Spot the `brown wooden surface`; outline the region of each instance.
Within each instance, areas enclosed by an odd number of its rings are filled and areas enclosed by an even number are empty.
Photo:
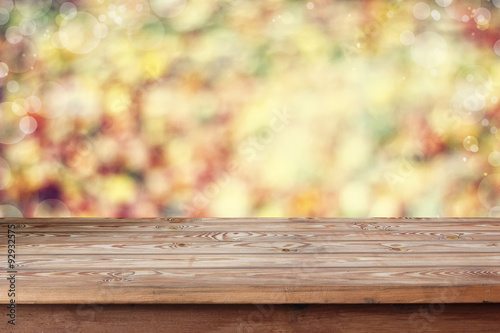
[[[16,302],[21,304],[42,303],[301,303],[428,303],[500,302],[500,219],[476,218],[402,219],[388,218],[361,219],[239,218],[176,219],[168,218],[132,219],[77,218],[39,219],[0,218],[0,249],[3,253],[0,302],[7,303],[7,226],[15,223],[16,241]]]
[[[309,332],[328,333],[364,332],[413,333],[436,332],[471,333],[500,331],[500,304],[476,304],[364,305],[311,305],[301,306],[265,304],[261,305],[110,305],[49,305],[19,305],[15,328],[8,326],[4,320],[0,325],[0,332],[73,332],[77,333],[114,332],[126,333],[131,332],[153,333],[162,332],[190,333],[195,332],[212,332],[243,333],[290,332],[305,333]]]

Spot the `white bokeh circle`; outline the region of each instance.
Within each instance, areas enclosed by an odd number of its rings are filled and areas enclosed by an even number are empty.
[[[85,54],[91,52],[99,45],[101,38],[96,36],[94,32],[94,28],[101,25],[97,18],[88,12],[80,11],[71,19],[62,21],[59,29],[58,36],[61,45],[69,51],[76,54]]]
[[[419,2],[415,4],[413,8],[413,13],[414,17],[420,20],[424,20],[428,18],[431,12],[430,6],[427,3],[423,2]]]
[[[20,141],[25,137],[25,133],[20,130],[19,126],[20,120],[21,118],[18,114],[18,110],[22,109],[22,106],[16,103],[8,102],[0,103],[0,144],[14,144]]]
[[[435,68],[444,62],[447,56],[447,44],[445,39],[440,35],[434,32],[428,31],[416,36],[414,41],[411,45],[411,55],[416,64],[424,68],[429,69]]]
[[[407,46],[412,44],[415,40],[415,36],[412,31],[406,30],[400,33],[400,41],[402,44]]]
[[[40,100],[41,104],[41,109],[39,112],[40,115],[46,118],[55,118],[61,115],[66,111],[68,104],[68,95],[66,89],[58,83],[53,81],[49,81],[41,84],[34,90],[33,95]]]
[[[62,201],[58,199],[47,199],[40,202],[36,207],[34,211],[34,217],[70,217],[71,215],[69,209],[66,204]]]
[[[8,204],[4,204],[0,205],[0,217],[23,217],[23,215],[22,213],[16,206]]]
[[[452,116],[458,121],[463,124],[473,124],[481,121],[485,113],[486,101],[484,97],[471,88],[466,88],[457,91],[453,96],[450,103],[450,107]]]
[[[482,179],[478,187],[478,196],[480,201],[485,208],[490,209],[494,207],[500,206],[500,174],[492,174],[487,176]]]

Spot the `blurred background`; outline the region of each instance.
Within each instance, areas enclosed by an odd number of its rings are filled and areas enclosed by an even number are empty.
[[[153,0],[23,1],[0,0],[0,216],[48,217],[57,216],[149,217],[154,216],[308,216],[355,217],[380,216],[500,216],[500,89],[500,0],[371,1],[213,0]]]

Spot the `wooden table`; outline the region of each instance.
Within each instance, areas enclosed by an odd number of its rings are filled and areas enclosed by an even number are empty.
[[[77,218],[31,219],[7,218],[0,220],[2,230],[0,247],[3,254],[0,300],[3,305],[15,300],[16,329],[21,331],[43,327],[44,332],[59,331],[63,328],[84,332],[117,330],[122,332],[193,331],[235,332],[348,331],[458,331],[466,326],[457,323],[456,318],[467,323],[466,332],[500,330],[500,267],[500,219],[476,218],[463,219],[445,218],[433,219],[381,218],[365,219],[291,218],[221,218],[187,219],[165,218],[131,219]],[[13,325],[7,323],[9,309],[4,305],[2,328],[12,329]],[[15,297],[7,295],[14,281]],[[9,239],[12,257],[8,266]]]

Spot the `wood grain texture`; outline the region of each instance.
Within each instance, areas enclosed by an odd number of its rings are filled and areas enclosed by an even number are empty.
[[[52,269],[63,270],[75,270],[87,268],[93,270],[102,268],[127,270],[128,269],[146,269],[152,267],[156,269],[203,268],[255,268],[266,269],[270,267],[279,268],[297,268],[297,262],[307,263],[307,267],[316,268],[396,267],[427,267],[440,268],[457,266],[476,267],[487,267],[494,262],[500,262],[500,253],[447,253],[446,256],[435,255],[433,260],[429,262],[429,254],[416,253],[412,255],[412,259],[408,261],[408,256],[403,253],[351,253],[329,254],[316,254],[312,257],[308,254],[296,253],[292,254],[284,253],[280,255],[256,254],[233,254],[229,256],[222,256],[218,254],[180,254],[170,253],[157,256],[134,254],[112,256],[101,254],[86,256],[67,254],[41,256],[34,254],[24,255],[17,261],[16,268],[21,268],[25,271],[32,271]],[[7,270],[5,263],[3,269]]]
[[[385,219],[271,218],[267,219],[233,218],[182,219],[166,218],[133,219],[75,218],[33,219],[8,218],[0,220],[0,251],[7,255],[7,227],[14,224],[16,237],[16,264],[16,300],[19,304],[60,303],[301,303],[428,303],[500,302],[500,219],[484,218],[406,219]],[[0,303],[8,302],[7,260],[3,259],[2,266]]]
[[[428,241],[395,241],[391,242],[371,241],[356,241],[346,242],[340,241],[332,242],[320,241],[286,242],[244,242],[240,241],[230,242],[199,241],[193,242],[140,242],[136,240],[129,243],[119,243],[112,240],[106,242],[94,243],[68,243],[64,242],[40,245],[20,242],[17,253],[21,255],[35,254],[41,256],[45,255],[76,254],[94,255],[99,254],[117,255],[140,254],[146,255],[177,254],[206,254],[210,253],[219,255],[243,253],[248,254],[304,253],[314,255],[324,253],[426,253],[434,254],[439,253],[458,253],[485,252],[498,253],[500,246],[500,242],[482,241],[469,242],[465,241],[442,242]],[[6,248],[0,246],[0,251]]]
[[[137,232],[88,232],[84,231],[78,232],[59,232],[19,233],[25,242],[32,245],[62,243],[97,243],[112,240],[119,242],[129,243],[133,240],[140,242],[185,242],[208,241],[230,242],[239,241],[261,241],[266,242],[289,241],[336,241],[347,240],[351,241],[366,240],[388,241],[407,240],[423,241],[428,240],[467,240],[500,241],[500,231],[468,231],[458,232],[434,231],[430,232],[424,231],[409,231],[405,232],[389,231],[373,231],[369,230],[355,231],[317,231],[263,232],[251,231],[215,231],[211,232],[205,231]]]
[[[302,333],[312,332],[323,333],[340,332],[344,333],[375,332],[405,332],[412,333],[435,332],[498,332],[500,327],[500,304],[431,304],[395,305],[391,304],[377,305],[279,305],[275,304],[235,305],[148,305],[142,304],[118,305],[114,304],[108,305],[91,304],[85,305],[59,305],[42,304],[38,305],[18,305],[18,316],[16,328],[9,327],[4,320],[0,325],[0,331],[5,332],[37,332],[52,333],[67,332],[90,333],[98,332],[145,333],[170,332],[186,333],[199,332],[244,333],[258,332],[267,333],[279,332]]]

